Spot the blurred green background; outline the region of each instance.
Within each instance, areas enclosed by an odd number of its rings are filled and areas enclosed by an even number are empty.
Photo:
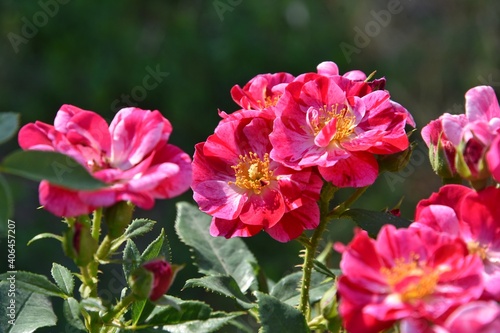
[[[110,121],[121,106],[136,105],[144,109],[158,109],[173,123],[174,131],[170,141],[192,154],[194,145],[212,133],[218,121],[217,108],[229,112],[238,110],[229,93],[233,84],[243,85],[257,74],[285,71],[295,75],[315,70],[317,64],[326,60],[335,61],[342,72],[359,69],[369,73],[377,69],[376,77],[385,76],[392,99],[403,105],[413,114],[419,130],[428,122],[444,112],[463,113],[464,93],[471,87],[484,84],[500,89],[500,3],[496,0],[472,1],[413,1],[409,0],[373,1],[325,0],[321,1],[283,0],[137,1],[95,2],[76,0],[8,1],[1,0],[0,6],[0,111],[20,112],[22,124],[37,120],[52,123],[58,108],[66,103],[97,112]],[[48,275],[54,260],[75,268],[63,257],[60,245],[54,240],[39,241],[27,247],[26,242],[40,232],[62,233],[63,227],[57,218],[38,208],[37,184],[15,177],[8,177],[16,203],[13,219],[17,226],[17,268]],[[394,206],[403,196],[402,215],[411,219],[417,202],[439,188],[440,182],[430,169],[425,145],[420,144],[407,168],[398,174],[383,174],[356,206],[378,210]],[[154,232],[166,227],[172,245],[172,262],[189,264],[180,274],[170,293],[185,298],[200,298],[212,303],[218,309],[225,308],[224,299],[196,290],[180,291],[185,280],[197,275],[186,247],[178,241],[173,229],[176,200],[192,200],[192,192],[177,199],[157,202],[153,211],[136,211],[136,217],[151,217],[159,222]],[[262,234],[246,241],[271,279],[275,280],[297,269],[299,245],[294,243],[281,244]],[[340,221],[330,228],[331,238],[348,241],[352,225]],[[18,148],[16,139],[0,147],[1,157]],[[155,87],[143,83],[151,71],[159,73]],[[0,271],[6,271],[6,256],[0,260]],[[412,137],[421,143],[419,131]],[[4,253],[6,239],[0,239]],[[144,247],[154,234],[140,245]],[[58,329],[65,330],[64,321]]]

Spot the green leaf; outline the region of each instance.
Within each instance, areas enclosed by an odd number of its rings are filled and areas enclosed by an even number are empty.
[[[219,313],[217,313],[217,317],[210,318],[205,320],[192,320],[184,323],[173,325],[164,325],[163,330],[172,333],[209,333],[217,331],[221,328],[229,323],[235,318],[242,315],[244,313],[228,313],[223,316]]]
[[[146,300],[137,301],[133,303],[131,313],[132,320],[134,324],[136,324],[145,320],[151,313],[155,308],[155,306],[153,303],[146,299]],[[179,307],[174,307],[177,308]]]
[[[163,295],[153,303],[157,306],[168,306],[173,307],[179,311],[181,310],[179,303],[181,300],[172,296],[167,295]]]
[[[160,257],[168,258],[169,249],[168,242],[164,232],[164,229],[162,228],[159,236],[151,243],[148,246],[141,255],[141,263]]]
[[[15,135],[19,127],[19,114],[12,112],[2,112],[0,115],[0,144],[7,141]]]
[[[73,294],[74,285],[74,281],[73,276],[70,270],[63,266],[53,262],[51,273],[54,280],[61,290],[70,296]]]
[[[41,233],[32,238],[30,241],[28,241],[27,245],[29,245],[35,241],[42,239],[48,238],[52,238],[57,240],[61,242],[63,242],[63,237],[60,236],[52,233]]]
[[[185,284],[184,288],[197,287],[205,288],[225,296],[236,300],[243,308],[248,309],[252,308],[255,306],[241,291],[233,277],[229,276],[205,276],[205,277],[187,280]]]
[[[299,290],[302,277],[302,272],[296,272],[286,276],[277,282],[271,290],[270,294],[285,303],[294,306],[298,305],[300,298],[300,290]],[[311,281],[309,294],[310,296],[310,303],[313,304],[319,301],[327,290],[328,290],[334,282],[325,282],[325,277],[320,273],[313,271],[311,275]]]
[[[404,228],[408,227],[411,223],[411,221],[394,215],[389,213],[383,212],[372,211],[363,209],[349,209],[340,216],[350,218],[361,228],[367,231],[370,236],[375,237],[381,229],[383,225],[390,224],[394,225],[398,228]]]
[[[7,235],[7,223],[8,219],[12,216],[13,208],[13,203],[12,194],[8,183],[4,176],[0,174],[0,231],[0,235]]]
[[[262,333],[288,332],[301,333],[306,333],[310,332],[305,319],[302,313],[294,307],[288,304],[282,302],[278,299],[272,296],[260,292],[256,292],[259,308],[259,315],[262,325]]]
[[[80,330],[85,331],[85,327],[80,317],[81,315],[80,305],[76,299],[72,297],[66,299],[63,304],[63,313],[68,323],[72,326]]]
[[[30,333],[41,327],[52,326],[56,325],[57,318],[53,311],[52,305],[48,297],[17,287],[11,287],[10,281],[0,281],[0,309],[0,331],[4,333]],[[9,320],[15,320],[15,325],[10,325]],[[15,308],[12,313],[8,306]]]
[[[45,276],[29,272],[22,271],[18,271],[14,273],[5,273],[0,275],[0,281],[3,281],[12,276],[15,276],[16,283],[16,287],[27,291],[31,291],[40,294],[48,296],[53,296],[65,298],[68,297],[57,286],[48,280]]]
[[[156,222],[156,221],[151,220],[147,219],[134,219],[130,225],[127,228],[125,232],[125,236],[128,238],[133,238],[144,234],[152,230]]]
[[[318,260],[314,259],[313,261],[314,269],[318,272],[329,277],[334,279],[339,276],[341,275],[341,271],[337,269],[333,270],[329,268],[324,264]]]
[[[123,252],[123,269],[125,277],[128,278],[131,272],[136,269],[140,265],[141,261],[141,256],[139,251],[137,247],[133,241],[129,239],[126,244],[125,248]]]
[[[156,307],[146,320],[146,323],[150,325],[162,325],[183,323],[184,322],[194,320],[205,320],[209,318],[212,310],[207,304],[199,301],[185,301],[179,300],[178,305],[180,306],[180,310],[173,307]]]
[[[211,220],[210,216],[200,212],[198,208],[185,202],[177,203],[177,216],[175,224],[176,231],[182,241],[194,250],[196,263],[199,268],[200,273],[207,275],[222,275],[231,276],[234,278],[242,292],[246,292],[250,287],[255,288],[257,280],[254,267],[258,267],[257,261],[253,255],[242,240],[238,238],[227,239],[220,237],[214,237],[210,235],[209,230]]]
[[[112,245],[111,252],[116,251],[127,239],[131,239],[138,236],[142,235],[152,230],[156,222],[152,220],[146,219],[134,219],[125,231],[123,235],[117,238],[112,241]]]
[[[17,151],[7,156],[0,165],[0,171],[6,172],[36,181],[46,180],[53,184],[72,189],[87,190],[93,190],[105,187],[106,185],[97,179],[91,176],[85,168],[69,156],[54,152],[30,150],[28,151]]]
[[[83,309],[88,312],[94,312],[107,311],[106,307],[102,304],[102,300],[99,298],[86,298],[81,300],[80,304]]]
[[[142,261],[141,255],[134,242],[129,239],[126,244],[123,254],[123,269],[125,277],[128,278],[133,270],[139,267]],[[133,303],[131,312],[133,324],[150,314],[154,307],[148,300],[142,300]]]

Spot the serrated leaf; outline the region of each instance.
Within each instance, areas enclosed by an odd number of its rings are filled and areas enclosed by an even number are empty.
[[[107,186],[99,180],[91,176],[85,168],[73,159],[68,156],[56,152],[29,150],[27,151],[17,151],[7,156],[0,165],[0,171],[6,172],[12,174],[36,181],[46,180],[53,184],[72,189],[89,190],[94,190]]]
[[[275,284],[271,290],[270,295],[289,305],[295,306],[299,303],[300,297],[300,293],[299,289],[302,277],[302,272],[296,272],[284,277]],[[310,299],[310,303],[313,304],[319,301],[327,290],[330,288],[333,282],[322,283],[326,278],[320,273],[313,271],[311,275],[311,281],[309,293]]]
[[[126,279],[130,276],[131,272],[138,268],[142,262],[141,255],[134,242],[129,239],[126,244],[123,254],[123,269]],[[133,323],[136,323],[142,318],[150,313],[154,307],[146,300],[142,300],[133,303],[131,312],[132,318]]]
[[[370,236],[375,237],[381,229],[383,225],[390,224],[394,225],[397,228],[404,228],[408,227],[411,223],[411,221],[394,215],[389,213],[383,212],[373,211],[362,209],[349,209],[340,216],[343,217],[347,217],[351,219],[361,228],[367,231]]]
[[[198,208],[185,202],[177,203],[177,216],[175,224],[176,231],[180,239],[194,250],[195,260],[200,272],[206,275],[222,275],[231,276],[234,278],[242,292],[246,292],[250,288],[256,285],[256,277],[254,267],[258,267],[257,261],[253,255],[242,240],[238,238],[227,239],[220,237],[214,237],[210,235],[209,230],[211,220],[210,216],[200,212]]]
[[[147,219],[134,219],[130,225],[127,228],[125,232],[125,236],[129,238],[131,238],[139,236],[144,234],[152,230],[156,222],[156,221],[151,220]]]
[[[180,299],[167,295],[162,295],[159,299],[154,302],[154,305],[159,306],[168,306],[173,307],[179,311],[181,310],[179,303]]]
[[[126,244],[125,248],[123,252],[123,269],[125,277],[128,278],[131,272],[136,269],[140,265],[141,261],[141,255],[137,247],[133,241],[129,239]]]
[[[141,262],[143,263],[150,260],[160,257],[168,258],[168,241],[165,236],[164,229],[162,228],[159,236],[151,243],[148,246],[141,255]]]
[[[152,230],[156,222],[152,220],[146,219],[134,219],[125,231],[123,235],[117,238],[112,241],[112,252],[116,251],[127,239],[131,239],[138,236],[142,235]]]
[[[34,332],[38,328],[56,325],[57,318],[53,310],[52,305],[48,297],[17,287],[11,288],[9,281],[1,281],[0,284],[0,310],[0,331],[4,333],[29,333]],[[8,307],[14,304],[15,308],[12,313]],[[15,325],[11,325],[8,321],[12,319],[15,320]],[[15,297],[9,297],[15,291]],[[13,299],[16,303],[11,303]]]
[[[212,310],[207,304],[199,301],[182,301],[180,299],[178,303],[180,310],[173,307],[156,307],[145,321],[149,325],[159,325],[176,324],[194,320],[205,320],[209,318]]]
[[[73,276],[70,270],[63,266],[53,262],[51,273],[54,280],[61,290],[68,295],[71,296],[73,292],[74,286],[74,281]]]
[[[63,304],[63,313],[68,323],[72,326],[80,330],[84,331],[85,327],[80,316],[81,316],[80,305],[76,299],[72,297],[66,299]]]
[[[288,304],[282,302],[278,299],[272,296],[260,292],[256,292],[259,308],[259,315],[262,325],[262,333],[288,332],[301,333],[309,333],[310,331],[307,325],[304,315],[294,307]]]
[[[6,223],[11,216],[13,211],[13,203],[12,194],[8,183],[4,176],[0,174],[0,220],[0,235],[7,235],[7,227]]]
[[[0,112],[0,144],[7,141],[15,135],[19,127],[19,114],[12,112]]]
[[[194,320],[187,322],[175,325],[167,325],[163,326],[163,329],[171,333],[209,333],[217,331],[221,328],[229,323],[235,318],[242,315],[242,313],[227,313],[225,317],[219,316],[214,318],[210,318],[205,320]]]
[[[48,296],[53,296],[65,298],[68,297],[57,286],[48,280],[45,276],[29,272],[22,271],[18,271],[14,273],[5,273],[0,275],[0,281],[4,281],[12,275],[15,275],[16,287],[27,291],[31,291],[40,294]]]
[[[248,309],[253,308],[255,305],[242,293],[233,277],[229,276],[205,276],[205,277],[187,280],[185,284],[184,288],[197,287],[205,288],[236,300],[243,308]]]

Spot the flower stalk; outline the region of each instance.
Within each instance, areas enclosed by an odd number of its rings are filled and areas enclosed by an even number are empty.
[[[313,262],[317,249],[319,243],[325,230],[329,220],[329,208],[330,202],[337,188],[332,185],[331,183],[325,182],[322,189],[319,203],[320,207],[320,221],[311,238],[307,241],[300,241],[304,246],[304,263],[302,267],[303,273],[300,290],[300,295],[299,310],[303,313],[307,320],[309,317],[310,308],[309,307],[309,295]]]

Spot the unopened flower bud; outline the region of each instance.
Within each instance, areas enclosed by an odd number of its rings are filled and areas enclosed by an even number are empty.
[[[111,239],[115,239],[121,236],[131,221],[134,207],[132,203],[121,201],[112,206],[104,209],[104,220],[108,228],[108,235]]]
[[[479,183],[483,180],[487,179],[490,175],[486,161],[486,152],[488,148],[476,137],[472,137],[467,140],[462,140],[457,148],[456,165],[457,171],[461,177],[474,183],[478,182]]]
[[[171,285],[176,274],[182,267],[175,265],[170,265],[165,259],[155,259],[142,265],[133,272],[129,278],[129,284],[134,294],[140,299],[144,299],[148,298],[152,301],[155,301],[167,292]]]
[[[397,172],[405,168],[409,161],[411,157],[412,153],[414,149],[414,145],[412,143],[406,150],[396,153],[388,155],[380,155],[378,159],[379,168],[380,172],[385,171],[393,172]]]
[[[65,232],[63,240],[63,249],[66,255],[74,260],[78,266],[84,266],[92,261],[98,245],[96,240],[92,237],[89,225],[78,218],[77,221]]]

